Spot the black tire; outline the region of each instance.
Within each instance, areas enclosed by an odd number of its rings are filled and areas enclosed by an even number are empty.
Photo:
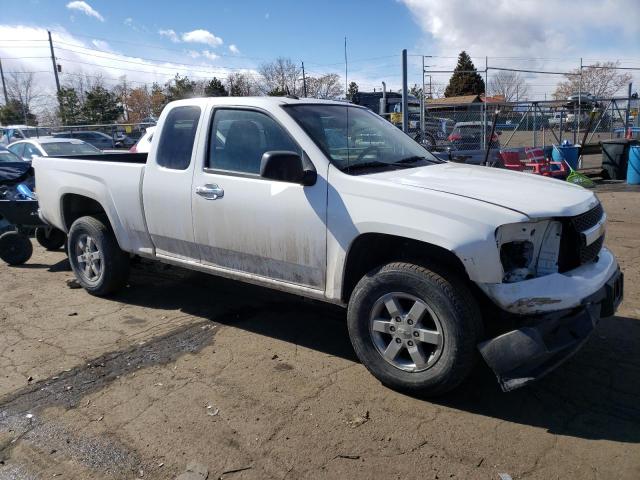
[[[129,254],[120,249],[114,234],[110,228],[100,219],[89,216],[85,216],[78,219],[73,223],[69,232],[67,251],[72,269],[80,285],[93,295],[98,296],[106,296],[112,294],[126,286],[129,274],[130,261]],[[87,236],[91,238],[90,244],[94,244],[99,257],[98,264],[99,273],[92,277],[94,273],[90,268],[88,272],[78,258],[87,251],[80,249],[80,245],[86,245]]]
[[[41,246],[50,251],[58,250],[66,244],[67,237],[63,231],[52,227],[37,227],[35,233],[36,239]]]
[[[477,344],[481,339],[483,328],[479,307],[466,285],[454,274],[445,269],[436,267],[428,268],[408,263],[401,262],[389,264],[373,270],[360,280],[352,293],[348,307],[348,328],[352,344],[359,359],[370,372],[385,385],[395,389],[429,396],[443,394],[455,388],[468,377],[477,359]],[[428,359],[435,362],[421,371],[405,371],[386,360],[373,339],[377,334],[371,329],[374,305],[386,294],[396,295],[399,291],[421,301],[433,312],[440,330],[440,343]],[[415,325],[393,334],[389,333],[391,339],[389,346],[398,339],[391,335],[408,335],[400,341],[410,343],[409,328],[419,328]],[[408,355],[408,347],[403,343],[403,354]],[[393,325],[393,316],[387,325]]]
[[[9,231],[0,235],[0,258],[8,264],[13,266],[23,264],[31,258],[33,251],[33,247],[31,241],[28,236],[16,231]]]

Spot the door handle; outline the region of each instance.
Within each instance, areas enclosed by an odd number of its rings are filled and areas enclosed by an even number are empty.
[[[198,195],[208,200],[215,200],[224,197],[224,190],[216,184],[205,184],[204,186],[200,186],[196,187],[195,192]]]

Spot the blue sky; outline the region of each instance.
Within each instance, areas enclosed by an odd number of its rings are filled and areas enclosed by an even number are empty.
[[[410,83],[420,83],[420,54],[435,56],[426,62],[433,69],[451,69],[459,51],[464,49],[471,53],[477,67],[482,68],[487,55],[491,66],[560,71],[576,69],[582,56],[586,64],[607,60],[620,61],[622,66],[640,66],[640,2],[636,0],[583,0],[578,3],[561,0],[485,0],[479,2],[464,0],[314,0],[232,1],[176,0],[144,1],[97,0],[27,0],[19,4],[12,0],[0,0],[0,53],[6,71],[34,71],[44,90],[52,87],[45,30],[53,31],[57,59],[63,68],[63,79],[86,74],[104,77],[108,83],[125,75],[133,83],[161,82],[179,72],[195,78],[217,76],[223,78],[232,71],[243,71],[254,74],[261,63],[283,55],[297,62],[303,61],[310,76],[333,72],[344,75],[344,36],[348,37],[349,75],[365,89],[379,88],[383,80],[393,88],[400,87],[400,51],[406,47],[410,53]],[[539,98],[552,91],[559,76],[528,75],[531,97]],[[433,84],[440,89],[446,84],[449,74],[433,74]]]

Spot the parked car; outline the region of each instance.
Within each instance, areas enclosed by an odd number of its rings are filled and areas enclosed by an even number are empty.
[[[23,159],[16,155],[5,147],[0,145],[0,163],[12,163],[19,162]]]
[[[113,136],[114,144],[114,148],[129,148],[133,146],[136,142],[131,136],[126,134],[122,132],[118,132]]]
[[[491,137],[490,141],[490,149],[500,149],[499,135],[502,133],[497,131],[491,136],[491,125],[487,125],[481,121],[471,121],[467,122],[460,122],[456,123],[451,133],[447,139],[453,150],[480,150],[484,149],[483,140],[485,133],[483,133],[483,125],[485,125],[486,135],[487,138]]]
[[[151,147],[151,143],[155,129],[157,127],[148,127],[145,133],[136,144],[131,147],[129,151],[132,153],[149,153]]]
[[[31,160],[36,156],[58,156],[89,155],[102,154],[102,151],[87,143],[81,140],[73,139],[49,137],[41,138],[16,142],[10,145],[8,149],[17,156],[24,160]]]
[[[561,181],[516,172],[440,161],[396,127],[365,108],[340,102],[282,97],[216,97],[173,101],[163,109],[151,153],[105,154],[104,159],[34,158],[42,220],[67,232],[70,264],[80,285],[93,295],[109,295],[127,285],[130,257],[134,255],[292,293],[346,307],[349,336],[360,361],[384,384],[400,389],[431,394],[443,393],[459,385],[472,371],[478,350],[497,376],[504,391],[518,388],[549,372],[579,349],[593,332],[599,318],[613,315],[622,298],[623,278],[613,254],[604,246],[606,215],[594,192]],[[327,129],[343,140],[327,142]]]
[[[107,134],[97,131],[70,131],[66,132],[59,132],[53,133],[53,136],[57,138],[72,138],[82,140],[90,144],[99,149],[110,149],[115,148],[115,140]]]
[[[38,127],[22,125],[10,125],[2,128],[0,132],[0,144],[5,146],[19,140],[31,138],[37,138],[43,136],[51,136],[51,129],[44,127]]]

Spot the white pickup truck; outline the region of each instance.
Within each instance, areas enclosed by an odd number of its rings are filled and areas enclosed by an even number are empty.
[[[600,317],[613,315],[622,297],[622,276],[614,255],[603,246],[607,217],[593,192],[552,179],[502,170],[440,161],[391,124],[362,107],[338,102],[288,98],[228,98],[191,99],[170,103],[162,113],[149,154],[117,154],[75,158],[35,158],[34,163],[42,220],[68,233],[68,251],[72,268],[80,284],[93,295],[110,295],[126,284],[131,256],[139,256],[346,306],[349,334],[359,359],[384,385],[436,395],[454,388],[470,374],[479,352],[497,376],[504,391],[517,388],[548,372],[577,350],[588,339]]]

